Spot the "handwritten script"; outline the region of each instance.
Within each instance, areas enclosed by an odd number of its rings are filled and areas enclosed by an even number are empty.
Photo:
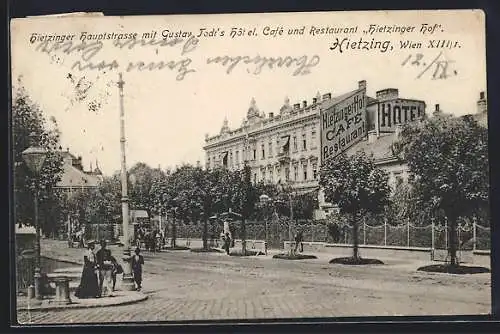
[[[259,55],[254,57],[244,56],[229,57],[231,56],[220,56],[207,59],[207,64],[219,64],[227,68],[225,73],[230,74],[238,64],[255,65],[254,69],[247,68],[247,73],[260,74],[265,66],[270,69],[285,67],[294,67],[293,76],[304,75],[311,73],[311,69],[319,64],[320,60],[319,56],[315,55],[310,58],[305,55],[294,58],[290,56],[280,57],[263,57]]]
[[[199,39],[191,35],[187,38],[155,39],[115,39],[110,44],[118,50],[129,50],[147,47],[154,49],[156,55],[161,57],[161,48],[168,47],[178,49],[181,54],[170,59],[129,61],[123,67],[119,58],[103,59],[102,55],[105,44],[102,40],[92,42],[67,40],[61,41],[44,40],[36,45],[35,50],[52,56],[56,54],[73,55],[79,55],[78,59],[70,66],[71,70],[84,71],[102,71],[122,69],[128,72],[135,71],[154,71],[166,69],[176,72],[176,80],[183,80],[188,74],[196,72],[193,61],[188,55],[199,48]],[[309,56],[305,55],[295,57],[289,56],[269,57],[258,55],[254,56],[218,56],[206,58],[206,64],[218,64],[225,68],[226,74],[231,74],[235,68],[241,65],[246,66],[247,72],[256,75],[261,74],[263,70],[272,70],[280,68],[292,68],[292,76],[306,75],[321,62],[318,55]]]

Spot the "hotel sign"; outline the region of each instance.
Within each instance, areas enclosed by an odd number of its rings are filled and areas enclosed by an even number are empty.
[[[420,119],[425,116],[425,102],[416,100],[397,99],[393,100],[380,102],[378,106],[379,122],[381,131],[393,131],[397,125],[400,125]]]
[[[321,112],[321,158],[323,162],[328,160],[334,158],[361,140],[367,134],[366,115],[366,87],[355,91],[347,97]]]

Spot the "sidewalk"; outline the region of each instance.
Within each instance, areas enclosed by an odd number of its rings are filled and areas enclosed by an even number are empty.
[[[109,297],[80,299],[74,296],[75,285],[79,284],[83,261],[84,248],[69,248],[66,241],[62,241],[49,239],[42,239],[42,249],[41,256],[47,258],[66,263],[69,267],[56,268],[50,273],[57,274],[62,274],[71,278],[70,285],[70,292],[71,304],[60,304],[54,301],[55,296],[50,296],[42,301],[28,300],[27,295],[17,295],[17,311],[24,311],[50,310],[61,309],[90,308],[124,305],[141,302],[145,300],[149,297],[141,292],[116,290],[113,297]],[[109,246],[114,256],[121,257],[124,248],[113,245]],[[119,281],[117,287],[119,290]]]
[[[133,291],[115,291],[113,297],[92,298],[84,299],[78,299],[73,295],[71,296],[72,304],[57,304],[53,298],[45,299],[40,302],[33,300],[30,301],[26,296],[17,296],[17,311],[33,311],[63,309],[88,308],[124,305],[136,303],[146,300],[149,297],[141,292]]]

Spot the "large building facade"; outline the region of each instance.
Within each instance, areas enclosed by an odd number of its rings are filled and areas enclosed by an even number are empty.
[[[247,114],[240,127],[231,130],[226,119],[219,133],[214,136],[206,135],[204,148],[206,156],[205,164],[208,169],[221,166],[233,170],[241,169],[246,161],[251,168],[253,182],[288,183],[298,192],[306,192],[319,189],[319,170],[321,162],[320,133],[322,108],[342,100],[353,91],[334,97],[331,93],[319,94],[309,102],[305,100],[300,103],[291,104],[287,97],[279,111],[266,115],[260,111],[255,100],[251,100]],[[426,113],[426,104],[422,100],[400,98],[398,89],[390,88],[377,91],[376,97],[366,97],[366,112],[367,135],[347,150],[347,154],[361,149],[372,155],[377,165],[389,173],[389,183],[393,185],[410,177],[406,164],[397,159],[392,152],[392,145],[396,139],[401,125],[424,117]],[[324,212],[328,212],[331,208],[324,200],[320,190],[319,203]],[[358,89],[366,88],[366,81],[358,81]],[[485,106],[485,102],[478,102],[478,108]],[[484,101],[484,92],[480,96]],[[440,106],[436,105],[438,112]]]

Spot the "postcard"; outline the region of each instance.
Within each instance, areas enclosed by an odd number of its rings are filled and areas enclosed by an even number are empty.
[[[487,314],[491,313],[490,234],[485,19],[484,11],[471,10],[358,11],[144,16],[111,17],[96,13],[11,19],[12,135],[14,204],[11,224],[15,259],[16,323],[20,326],[40,325],[99,324],[241,320],[251,321],[316,318]]]

